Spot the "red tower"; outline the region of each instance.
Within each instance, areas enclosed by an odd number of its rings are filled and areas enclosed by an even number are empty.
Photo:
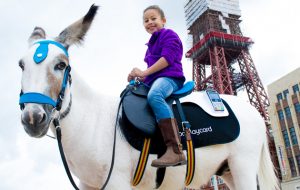
[[[237,95],[237,92],[243,89],[247,92],[250,103],[258,110],[267,123],[269,123],[269,116],[267,110],[269,103],[268,97],[261,81],[250,54],[249,49],[254,42],[248,37],[243,36],[239,24],[241,22],[239,4],[238,0],[187,0],[185,6],[185,13],[189,36],[192,40],[192,48],[186,53],[186,57],[192,59],[193,63],[193,79],[196,83],[195,90],[198,91],[203,90],[209,87],[213,88],[221,94],[226,94]],[[270,147],[273,161],[279,169],[274,143],[270,137]]]
[[[269,103],[268,98],[258,74],[250,54],[249,49],[253,42],[250,38],[243,36],[239,26],[240,20],[240,12],[237,0],[189,0],[185,7],[185,11],[189,33],[193,39],[193,47],[185,55],[193,60],[193,79],[196,84],[195,90],[202,90],[208,87],[212,87],[222,94],[229,94],[236,95],[240,89],[245,88],[248,94],[250,102],[261,114],[266,121],[270,119],[267,110]]]

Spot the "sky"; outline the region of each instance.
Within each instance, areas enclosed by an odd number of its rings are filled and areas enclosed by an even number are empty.
[[[99,92],[118,96],[127,83],[126,81],[127,75],[133,67],[145,68],[146,65],[143,60],[146,48],[145,44],[150,36],[145,31],[142,24],[142,12],[148,5],[157,4],[164,10],[167,18],[167,28],[171,28],[178,33],[183,42],[185,53],[188,49],[187,30],[184,15],[184,6],[185,0],[121,0],[117,1],[105,0],[53,0],[49,1],[35,0],[0,0],[0,21],[1,25],[0,36],[0,86],[1,90],[0,107],[0,190],[33,190],[37,189],[44,190],[59,190],[72,189],[60,159],[56,141],[48,137],[37,139],[29,137],[25,132],[20,122],[20,112],[18,104],[21,76],[21,70],[18,66],[18,61],[25,53],[28,47],[27,40],[35,26],[43,27],[49,37],[55,37],[66,27],[83,16],[93,3],[101,6],[92,26],[86,37],[83,45],[71,47],[69,51],[72,69],[76,71],[92,88]],[[299,67],[300,65],[298,58],[300,41],[299,34],[300,27],[298,7],[300,3],[296,0],[281,1],[277,0],[239,0],[242,17],[241,28],[244,36],[250,37],[255,43],[249,50],[264,87]],[[184,71],[187,79],[192,80],[192,62],[186,58],[183,58]]]

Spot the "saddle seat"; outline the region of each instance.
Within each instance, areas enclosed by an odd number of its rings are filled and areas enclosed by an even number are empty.
[[[193,91],[195,84],[195,82],[193,81],[189,81],[187,82],[186,82],[182,88],[172,93],[171,97],[170,98],[176,99],[176,98],[180,99],[180,98],[188,95]]]

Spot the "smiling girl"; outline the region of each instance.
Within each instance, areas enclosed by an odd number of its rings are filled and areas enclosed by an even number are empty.
[[[171,95],[175,91],[181,88],[185,80],[182,67],[181,58],[182,60],[183,50],[182,43],[178,35],[173,30],[165,28],[166,20],[163,10],[155,4],[146,8],[143,13],[143,24],[146,30],[151,36],[149,41],[147,44],[148,48],[144,60],[147,64],[147,69],[144,71],[138,68],[133,68],[128,77],[128,81],[130,81],[137,77],[144,81],[144,83],[150,86],[150,89],[147,97],[148,102],[154,113],[157,122],[167,147],[165,154],[152,162],[152,166],[157,167],[164,167],[185,164],[186,160],[182,150],[177,123],[174,117],[172,110],[166,102],[165,99]]]

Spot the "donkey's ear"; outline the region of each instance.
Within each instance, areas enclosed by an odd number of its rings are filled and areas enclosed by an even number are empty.
[[[93,4],[90,8],[86,15],[82,18],[65,29],[63,30],[55,40],[61,43],[67,48],[71,45],[74,44],[80,44],[84,39],[84,37],[86,33],[89,29],[94,18],[97,12],[98,8],[98,6],[96,6]]]
[[[44,39],[46,38],[46,34],[43,28],[39,27],[35,27],[31,35],[28,40],[28,41],[30,44],[34,41],[40,39]]]

